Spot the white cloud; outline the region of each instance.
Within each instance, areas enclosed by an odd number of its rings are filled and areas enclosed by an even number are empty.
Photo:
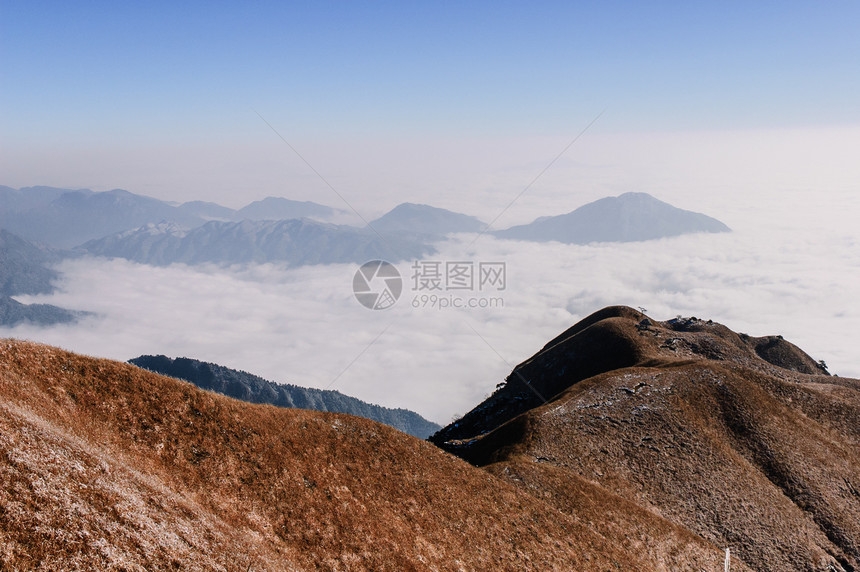
[[[504,298],[504,308],[463,310],[412,308],[408,263],[399,267],[407,282],[403,297],[391,311],[369,311],[351,297],[352,264],[291,269],[269,265],[229,270],[183,267],[155,268],[114,260],[87,259],[64,262],[62,292],[51,297],[27,298],[100,313],[79,325],[39,329],[20,327],[5,333],[27,337],[90,354],[124,360],[146,352],[188,356],[250,371],[277,381],[335,389],[376,403],[413,409],[440,422],[469,409],[517,364],[575,321],[606,305],[645,306],[653,317],[663,320],[680,314],[712,319],[753,335],[782,334],[818,359],[825,359],[836,374],[860,376],[852,333],[860,328],[860,306],[850,285],[860,283],[860,254],[851,242],[840,244],[823,234],[818,242],[790,234],[765,242],[741,233],[718,235],[699,235],[643,243],[581,246],[522,243],[482,238],[476,246],[468,246],[470,236],[444,244],[436,260],[505,260],[508,270],[508,289],[494,294]]]
[[[490,237],[459,237],[441,245],[437,260],[505,261],[509,278],[503,308],[476,310],[412,309],[408,262],[399,267],[407,282],[403,298],[388,312],[364,310],[351,296],[353,265],[288,269],[272,265],[225,270],[212,267],[153,268],[120,261],[84,259],[64,262],[61,291],[50,297],[21,298],[100,313],[78,325],[40,329],[23,326],[0,333],[39,340],[94,355],[126,360],[146,352],[188,356],[254,372],[272,380],[333,389],[387,406],[408,407],[442,423],[472,407],[518,363],[577,320],[608,304],[644,306],[655,319],[666,319],[681,314],[713,319],[752,335],[781,334],[841,375],[860,377],[854,332],[860,330],[860,252],[858,168],[849,151],[857,148],[858,130],[837,129],[787,133],[674,135],[626,137],[605,135],[581,141],[504,215],[502,225],[567,211],[592,199],[625,191],[644,190],[675,205],[715,215],[736,230],[732,234],[691,236],[633,244],[574,246],[497,241]],[[512,142],[499,146],[500,156],[476,153],[469,162],[464,143],[451,149],[451,157],[465,153],[447,173],[432,173],[439,162],[418,168],[419,159],[404,160],[391,149],[390,171],[370,178],[385,162],[380,154],[361,168],[359,156],[331,177],[333,184],[370,211],[380,212],[402,200],[426,202],[492,219],[567,141],[543,139],[505,169],[500,164],[518,151]],[[397,181],[408,181],[411,173],[411,194],[384,192]],[[456,170],[463,178],[463,186],[455,185],[449,175]],[[324,170],[322,155],[311,153],[316,166]]]

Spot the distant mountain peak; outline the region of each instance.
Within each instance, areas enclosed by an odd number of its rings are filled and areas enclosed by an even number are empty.
[[[430,245],[410,236],[398,237],[397,241],[385,239],[365,229],[322,222],[307,218],[282,220],[255,220],[245,219],[239,222],[210,221],[187,232],[172,224],[152,225],[90,241],[81,246],[82,250],[98,256],[126,258],[143,264],[168,265],[173,263],[196,264],[206,263],[234,264],[280,262],[296,266],[313,264],[360,263],[373,259],[383,258],[394,261],[419,257],[435,251]]]
[[[421,203],[403,202],[394,207],[389,213],[398,213],[408,211],[417,211],[421,212],[442,211],[450,213],[453,211]]]
[[[309,201],[298,201],[281,197],[269,196],[263,199],[255,201],[236,211],[234,220],[250,219],[255,220],[279,220],[307,218],[328,220],[340,211],[324,205]]]
[[[529,224],[516,226],[505,230],[495,231],[493,235],[503,238],[542,242],[553,241],[571,244],[585,244],[595,242],[631,242],[667,238],[692,233],[712,233],[729,232],[730,228],[718,220],[700,213],[680,209],[643,192],[627,192],[615,197],[605,197],[582,206],[567,214],[549,217],[541,217]]]
[[[825,366],[779,336],[755,337],[736,333],[717,322],[690,317],[659,321],[626,306],[612,306],[585,317],[514,368],[494,393],[464,416],[430,438],[440,447],[521,487],[554,506],[575,512],[589,506],[589,523],[607,517],[606,509],[622,496],[720,547],[732,545],[732,571],[746,563],[752,570],[858,570],[860,553],[855,539],[860,538],[860,456],[857,447],[860,423],[860,380],[828,376]],[[629,539],[640,529],[655,542],[653,524],[627,515],[616,520]],[[678,563],[668,569],[701,570],[711,566]]]
[[[486,227],[485,223],[474,217],[445,209],[423,204],[406,202],[398,205],[382,216],[370,222],[370,226],[380,232],[406,232],[429,235],[442,236],[452,233],[463,232],[479,232]]]
[[[132,193],[121,188],[103,192],[46,188],[31,188],[13,192],[0,192],[0,227],[4,227],[30,241],[41,242],[60,248],[72,248],[88,241],[165,220],[173,221],[187,227],[193,227],[203,223],[204,219],[158,199]]]

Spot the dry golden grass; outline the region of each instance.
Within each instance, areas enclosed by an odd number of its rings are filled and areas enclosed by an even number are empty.
[[[535,407],[484,434],[467,432],[481,427],[480,418],[447,430],[451,450],[586,523],[615,544],[659,563],[663,569],[696,569],[708,561],[707,544],[732,547],[734,554],[756,571],[860,570],[860,381],[822,375],[812,358],[782,339],[741,337],[723,326],[699,320],[643,324],[644,315],[628,308],[608,308],[576,325],[517,369],[553,398],[549,403]],[[526,389],[512,382],[483,406],[485,418],[504,408]],[[585,359],[603,366],[603,372],[583,374],[577,367]],[[620,355],[622,364],[612,367],[613,355]]]
[[[649,570],[648,561],[607,541],[595,530],[521,490],[426,443],[374,422],[349,416],[247,404],[199,390],[189,384],[140,370],[130,365],[84,357],[37,344],[8,340],[0,341],[0,569],[89,570],[93,569],[272,570]]]
[[[90,358],[28,342],[0,339],[0,570],[393,570],[722,571],[724,547],[731,546],[736,557],[731,570],[857,570],[860,545],[860,381],[816,375],[816,362],[780,338],[744,338],[717,324],[701,322],[639,324],[643,316],[628,308],[608,308],[574,326],[517,369],[555,399],[525,411],[475,439],[469,431],[485,422],[475,416],[448,432],[467,442],[450,448],[482,469],[388,427],[357,417],[242,403],[126,364]],[[518,388],[511,382],[485,406],[506,407]]]
[[[590,481],[553,463],[528,457],[512,457],[503,462],[486,466],[488,471],[520,487],[591,527],[614,544],[631,553],[640,555],[649,562],[650,570],[664,572],[680,570],[717,570],[720,562],[715,545],[694,534],[690,530],[666,520],[654,512],[607,490],[594,481]],[[749,570],[746,566],[736,561],[733,571]]]

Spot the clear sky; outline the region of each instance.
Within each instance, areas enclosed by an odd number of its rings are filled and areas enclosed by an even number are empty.
[[[257,112],[300,149],[318,146],[413,139],[571,137],[604,109],[594,132],[702,131],[840,126],[860,124],[860,2],[821,2],[621,2],[405,2],[57,2],[0,0],[0,163],[0,184],[117,187],[165,198],[174,189],[180,199],[217,197],[217,178],[205,179],[206,163],[221,165],[224,181],[231,157],[256,154],[255,145],[273,145],[274,137]],[[248,161],[233,164],[233,169],[258,172],[255,184],[263,188],[266,176],[288,181],[292,175]]]

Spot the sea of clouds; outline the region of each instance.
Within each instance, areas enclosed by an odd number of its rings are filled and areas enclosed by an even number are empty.
[[[751,335],[781,334],[841,376],[860,377],[855,332],[860,331],[860,231],[855,223],[860,210],[860,173],[845,148],[860,141],[857,130],[606,138],[556,165],[504,212],[546,163],[533,158],[522,169],[505,172],[504,182],[473,181],[474,193],[443,186],[437,195],[366,194],[368,209],[407,200],[454,208],[489,221],[504,210],[499,222],[519,224],[540,215],[568,212],[590,200],[627,191],[645,191],[675,205],[715,216],[733,228],[733,233],[695,235],[629,244],[561,245],[496,240],[490,236],[460,235],[439,244],[434,261],[504,262],[507,281],[504,291],[446,292],[446,296],[502,299],[490,308],[458,309],[423,306],[420,297],[429,292],[414,289],[410,261],[397,264],[405,283],[401,299],[389,310],[370,311],[358,303],[351,292],[356,264],[288,268],[272,264],[233,268],[173,266],[160,269],[120,260],[85,258],[63,261],[58,292],[49,296],[18,297],[20,301],[48,303],[95,313],[78,324],[41,328],[24,325],[0,330],[0,335],[32,339],[91,355],[125,360],[145,353],[192,357],[251,372],[275,381],[332,389],[389,407],[407,407],[441,424],[475,406],[517,364],[576,321],[607,305],[643,306],[652,317],[660,320],[682,315],[714,320]]]
[[[430,292],[415,289],[409,262],[398,265],[405,282],[400,300],[388,310],[367,310],[352,295],[353,264],[290,269],[274,265],[229,269],[176,266],[158,269],[121,260],[82,259],[63,262],[61,291],[53,296],[22,298],[25,302],[46,302],[95,313],[77,325],[40,328],[20,326],[2,334],[33,339],[89,354],[124,360],[146,353],[193,357],[256,373],[274,381],[334,389],[386,406],[411,408],[436,421],[447,421],[455,414],[465,412],[494,388],[515,365],[539,349],[549,339],[598,308],[616,304],[644,307],[655,319],[667,319],[679,314],[715,320],[752,335],[781,334],[841,375],[860,377],[853,334],[860,328],[860,305],[850,284],[860,284],[860,251],[854,238],[821,236],[819,243],[799,236],[761,242],[738,232],[718,235],[696,235],[641,243],[580,246],[499,241],[485,236],[472,246],[470,236],[460,236],[440,246],[440,252],[428,259],[442,261],[505,262],[507,289],[439,293],[440,299],[496,298],[495,307],[454,309],[422,302]]]

